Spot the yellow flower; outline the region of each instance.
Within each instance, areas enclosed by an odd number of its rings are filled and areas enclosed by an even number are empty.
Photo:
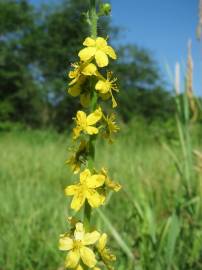
[[[73,87],[68,88],[68,92],[71,96],[76,97],[80,95],[82,89],[81,88],[81,84],[82,83],[78,82],[77,83],[72,86]]]
[[[105,200],[105,196],[99,194],[96,188],[100,187],[104,184],[105,180],[105,176],[102,174],[97,174],[91,175],[91,173],[89,169],[85,169],[80,175],[80,182],[77,184],[68,186],[65,190],[65,194],[68,196],[73,196],[73,199],[71,203],[71,208],[77,211],[81,208],[85,201],[87,198],[87,200],[91,207],[95,208],[98,207],[103,204]]]
[[[103,118],[105,122],[106,126],[104,133],[104,137],[110,140],[108,141],[112,143],[113,141],[112,142],[112,137],[113,133],[118,133],[116,132],[120,129],[119,128],[116,124],[115,119],[115,115],[116,114],[112,113],[108,116],[107,114],[106,118],[103,113]]]
[[[111,79],[112,75],[112,73],[111,72],[107,72],[107,79],[106,79],[103,77],[96,83],[95,88],[101,95],[102,98],[103,96],[103,99],[108,99],[111,95],[112,101],[112,106],[114,109],[117,105],[117,104],[114,98],[112,91],[113,90],[117,92],[118,92],[117,83],[116,85],[117,78]]]
[[[79,266],[75,269],[78,270],[83,270],[83,266],[82,268],[81,265],[77,265]]]
[[[103,67],[107,66],[109,62],[108,57],[108,56],[112,58],[112,59],[116,59],[116,54],[112,47],[107,45],[107,41],[104,38],[100,37],[99,37],[95,39],[88,37],[87,37],[84,42],[83,45],[87,47],[87,48],[82,49],[79,53],[80,60],[85,62],[90,60],[90,59],[95,57],[95,60],[97,64],[99,67]]]
[[[80,95],[80,104],[85,108],[87,108],[90,104],[90,99],[91,101],[90,94],[89,92],[85,92],[81,94],[81,90],[82,90],[80,85],[76,84],[74,86],[68,89],[68,93],[74,97],[76,97]]]
[[[90,103],[90,91],[84,87],[82,89],[82,87],[86,80],[86,77],[84,76],[89,76],[96,75],[97,67],[92,63],[75,63],[71,65],[74,67],[74,70],[69,72],[69,76],[72,80],[69,84],[70,88],[69,86],[68,92],[71,96],[76,97],[80,95],[80,102],[83,107],[88,107]]]
[[[68,92],[71,96],[76,97],[80,95],[80,102],[83,107],[88,107],[90,103],[90,92],[84,88],[82,90],[82,84],[85,82],[86,78],[82,76],[81,76],[79,80],[72,86],[68,89]]]
[[[69,83],[69,85],[73,85],[75,83],[79,81],[79,80],[82,76],[83,75],[87,76],[91,76],[96,74],[97,68],[93,63],[73,63],[72,66],[75,69],[69,72],[69,78],[73,80]]]
[[[96,243],[100,236],[99,232],[95,231],[86,234],[82,223],[77,223],[76,226],[73,237],[72,238],[65,234],[60,236],[59,245],[59,249],[63,251],[68,251],[68,256],[67,254],[65,265],[68,268],[76,268],[77,266],[77,270],[81,270],[82,269],[80,265],[79,264],[80,259],[82,260],[84,264],[88,266],[90,268],[94,267],[96,264],[96,260],[94,252],[89,248],[86,246],[92,245]]]
[[[102,112],[101,108],[99,108],[94,111],[94,112],[87,116],[85,112],[81,111],[78,111],[76,117],[76,126],[73,130],[74,135],[73,138],[76,139],[79,137],[81,131],[82,131],[90,135],[97,134],[99,130],[97,129],[99,128],[92,126],[95,125],[102,117]]]
[[[78,160],[76,154],[75,154],[69,158],[66,162],[66,164],[69,164],[73,172],[76,174],[80,171],[80,166],[81,166],[79,158]]]
[[[102,176],[103,174],[105,178],[105,184],[108,188],[112,189],[116,192],[117,192],[121,189],[121,185],[113,181],[109,178],[107,170],[104,168],[102,168],[101,172]]]
[[[84,164],[86,160],[86,158],[88,154],[88,143],[86,141],[82,140],[77,150],[66,162],[70,166],[72,170],[75,174],[79,172],[82,164]]]
[[[103,261],[107,266],[109,262],[114,261],[116,260],[116,256],[111,253],[110,249],[106,248],[107,240],[107,236],[104,232],[99,239],[98,243],[97,244],[97,248],[100,255]]]

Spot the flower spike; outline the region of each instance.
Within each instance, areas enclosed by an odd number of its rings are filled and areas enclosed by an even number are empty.
[[[107,72],[102,68],[108,66],[110,59],[116,60],[117,56],[113,48],[108,45],[108,38],[97,37],[97,21],[99,17],[110,13],[111,9],[111,4],[105,3],[98,8],[97,4],[95,0],[90,0],[90,9],[86,16],[91,29],[90,37],[85,38],[83,43],[84,47],[78,52],[79,60],[71,65],[71,69],[68,74],[69,79],[68,88],[68,92],[72,97],[79,98],[81,104],[84,109],[78,110],[74,118],[75,125],[72,134],[74,147],[70,148],[72,153],[66,162],[74,174],[79,175],[79,179],[76,183],[69,185],[65,188],[65,195],[72,197],[70,206],[76,213],[83,209],[83,218],[81,219],[76,216],[68,218],[69,228],[67,233],[60,235],[59,244],[59,249],[67,252],[65,263],[65,267],[69,269],[82,270],[86,269],[99,270],[103,269],[113,270],[111,263],[117,258],[111,252],[107,246],[107,236],[105,233],[101,234],[96,230],[92,230],[91,225],[91,212],[94,208],[101,207],[104,203],[109,190],[117,192],[121,189],[121,185],[111,180],[106,169],[96,170],[94,161],[95,157],[95,141],[98,136],[106,138],[111,142],[113,136],[119,129],[115,121],[115,114],[111,112],[107,114],[100,105],[100,99],[105,100],[111,99],[113,110],[117,105],[114,94],[119,91],[117,85],[117,78],[112,78],[112,72]]]

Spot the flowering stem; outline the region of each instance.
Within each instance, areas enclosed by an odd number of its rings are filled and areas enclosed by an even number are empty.
[[[96,4],[97,0],[90,0],[90,33],[93,39],[97,37],[97,26],[98,16],[96,10]],[[95,141],[96,137],[94,136],[90,136],[89,143],[89,161],[88,159],[89,169],[93,170],[92,169],[94,168],[95,148]],[[90,228],[91,208],[87,201],[85,202],[84,215],[84,224],[86,228],[86,229],[90,229]],[[95,109],[97,105],[97,95],[94,90],[93,92],[93,96],[92,97],[90,110],[92,113]]]
[[[90,23],[91,21],[90,26],[90,31],[92,38],[96,38],[97,36],[97,26],[98,16],[96,10],[96,2],[98,1],[94,0],[90,0]]]
[[[94,167],[95,151],[95,145],[96,135],[92,136],[90,136],[89,143],[89,161],[88,159],[89,167],[92,171]],[[92,112],[96,109],[97,103],[97,95],[94,91],[91,103],[91,112]]]

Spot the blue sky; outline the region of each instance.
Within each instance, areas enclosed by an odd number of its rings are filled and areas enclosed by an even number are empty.
[[[186,66],[187,52],[187,43],[189,39],[192,39],[192,49],[194,65],[194,87],[197,94],[202,95],[202,46],[196,39],[196,28],[198,21],[198,0],[123,0],[111,0],[113,9],[112,12],[112,20],[114,24],[122,26],[124,29],[122,36],[123,43],[134,43],[147,48],[152,51],[153,54],[160,66],[165,79],[169,82],[171,81],[170,75],[167,69],[167,65],[173,73],[176,61],[180,62],[181,66],[181,80],[183,81]]]
[[[128,43],[133,43],[151,50],[153,56],[157,61],[161,69],[162,74],[167,82],[171,82],[170,74],[167,67],[169,65],[170,72],[173,73],[176,61],[180,62],[181,68],[181,81],[183,81],[186,66],[187,50],[187,43],[190,38],[192,41],[192,50],[194,65],[194,87],[195,91],[198,95],[202,95],[202,45],[196,39],[196,28],[198,21],[198,0],[117,0],[111,0],[112,8],[112,24],[122,27],[122,29],[119,42],[123,44]],[[41,2],[46,3],[50,3],[55,0],[31,0],[32,3],[37,4]]]

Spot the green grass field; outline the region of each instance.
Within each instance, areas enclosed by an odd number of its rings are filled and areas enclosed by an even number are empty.
[[[116,269],[122,270],[129,269],[149,269],[153,270],[178,269],[202,269],[201,243],[202,239],[201,220],[201,210],[191,213],[191,208],[183,212],[176,202],[183,200],[183,186],[175,164],[164,145],[164,139],[160,140],[151,135],[149,128],[146,132],[144,127],[134,127],[128,128],[122,127],[122,130],[115,143],[111,145],[98,143],[97,148],[96,165],[99,169],[102,166],[108,167],[112,179],[121,183],[123,187],[119,194],[110,194],[110,198],[100,212],[94,211],[92,220],[100,228],[110,234],[110,243],[115,250],[117,257]],[[58,251],[58,240],[59,234],[65,232],[67,227],[66,216],[74,214],[68,209],[69,199],[63,195],[65,186],[77,179],[69,170],[65,163],[67,156],[69,143],[68,136],[60,135],[50,131],[20,131],[22,132],[0,133],[0,147],[1,151],[0,162],[0,233],[1,237],[0,244],[0,270],[51,270],[62,269],[65,253]],[[200,197],[201,191],[198,185],[198,193],[193,196],[193,201],[187,202],[190,206],[197,204],[198,209],[201,209]],[[176,148],[180,158],[180,148],[177,142],[171,143],[171,148]],[[186,203],[182,206],[186,209]]]

